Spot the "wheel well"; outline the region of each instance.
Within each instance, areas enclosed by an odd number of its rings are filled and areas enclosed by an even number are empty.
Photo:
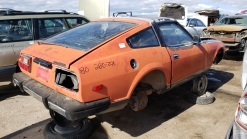
[[[142,83],[151,85],[154,90],[156,91],[163,90],[161,89],[165,88],[166,83],[165,80],[165,76],[163,72],[159,70],[155,70],[153,71],[152,71],[147,74],[141,79],[139,83]]]
[[[220,49],[217,54],[213,62],[213,64],[217,64],[223,59],[223,55],[224,55],[223,49]]]

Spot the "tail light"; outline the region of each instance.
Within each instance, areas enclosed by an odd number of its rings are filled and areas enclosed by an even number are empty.
[[[21,54],[18,61],[18,64],[20,68],[26,71],[31,72],[31,66],[32,58],[31,57],[27,55]]]
[[[246,130],[247,130],[247,92],[244,96],[243,94],[243,97],[240,98],[238,106],[236,111],[235,118],[236,122],[243,128]]]

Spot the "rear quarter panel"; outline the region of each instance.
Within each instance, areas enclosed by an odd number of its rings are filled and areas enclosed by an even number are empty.
[[[166,76],[167,85],[170,81],[170,72],[171,66],[170,61],[170,57],[165,47],[158,46],[143,48],[134,49],[129,47],[128,42],[127,44],[126,39],[135,33],[151,25],[145,25],[128,32],[100,47],[86,56],[79,60],[71,66],[71,70],[75,71],[79,76],[80,84],[80,90],[79,92],[81,95],[79,99],[84,102],[95,100],[102,98],[109,97],[112,102],[116,102],[130,97],[134,88],[144,75],[153,70],[160,69]],[[130,59],[135,59],[138,63],[138,68],[133,70],[130,64]],[[98,84],[103,84],[103,89],[96,92],[91,90],[93,86]],[[120,45],[124,46],[126,47],[120,47]]]

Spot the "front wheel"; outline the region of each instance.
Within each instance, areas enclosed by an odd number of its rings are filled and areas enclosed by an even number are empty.
[[[206,75],[201,75],[203,76],[199,76],[194,79],[193,82],[192,92],[200,96],[206,93],[206,91],[208,84],[208,79]]]

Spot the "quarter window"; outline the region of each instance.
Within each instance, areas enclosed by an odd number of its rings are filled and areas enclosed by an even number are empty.
[[[33,38],[33,33],[32,28],[31,19],[22,19],[20,20],[1,20],[0,23],[0,42],[10,42],[25,41],[32,40]]]
[[[88,23],[89,21],[85,19],[81,18],[66,18],[67,22],[70,24],[71,24],[72,27],[74,27]]]
[[[149,29],[145,29],[145,30],[138,33],[131,37],[127,40],[131,47],[134,48],[140,48],[154,46],[158,46],[159,44],[152,28],[147,28]]]
[[[65,23],[63,19],[40,19],[38,20],[39,34],[39,39],[42,39],[48,37],[57,33],[59,33],[68,29],[68,28]]]
[[[180,26],[176,24],[170,23],[166,23],[164,24],[160,24],[159,27],[161,31],[163,40],[168,47],[175,47],[188,45],[192,45],[193,43],[192,37]]]
[[[198,20],[196,20],[198,28],[199,27],[205,27],[204,23],[202,21]]]

